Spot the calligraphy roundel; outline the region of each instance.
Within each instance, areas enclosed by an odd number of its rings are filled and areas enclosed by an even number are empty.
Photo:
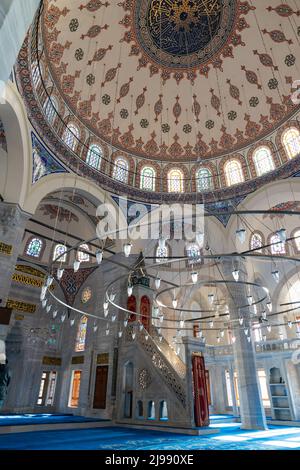
[[[136,36],[144,51],[155,61],[164,66],[178,68],[194,67],[208,60],[223,47],[233,28],[236,11],[236,0],[142,0],[136,3],[135,20]]]

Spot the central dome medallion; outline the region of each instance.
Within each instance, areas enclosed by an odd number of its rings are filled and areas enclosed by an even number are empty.
[[[174,68],[186,68],[195,67],[208,60],[223,47],[232,29],[234,23],[236,8],[236,0],[143,0],[136,2],[135,19],[137,39],[144,50],[154,61],[164,66]]]

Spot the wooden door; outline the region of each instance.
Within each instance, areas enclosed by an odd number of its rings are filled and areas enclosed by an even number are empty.
[[[108,367],[107,365],[105,366],[97,366],[96,373],[94,396],[93,408],[98,409],[105,409],[106,407],[107,384],[108,376]]]

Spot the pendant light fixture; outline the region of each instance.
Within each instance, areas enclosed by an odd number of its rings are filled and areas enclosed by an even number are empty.
[[[282,229],[279,229],[276,233],[281,242],[283,242],[283,244],[286,240],[287,239],[286,230],[285,228],[280,228]]]
[[[80,267],[80,262],[79,260],[75,260],[73,264],[74,273],[78,272]]]
[[[238,282],[239,278],[239,271],[238,269],[234,269],[232,272],[232,275],[235,281]]]
[[[198,272],[192,272],[191,275],[192,280],[193,284],[196,284],[198,280]]]
[[[280,275],[278,270],[277,269],[273,271],[272,270],[272,274],[271,272],[273,279],[274,277],[275,282],[278,283],[280,279]]]
[[[98,265],[100,265],[103,259],[103,251],[101,249],[97,249],[96,252],[96,258]]]
[[[173,308],[176,309],[178,304],[178,301],[175,297],[172,301]]]
[[[128,297],[132,297],[131,296],[133,292],[133,288],[132,284],[128,284],[127,291]]]
[[[63,276],[64,270],[63,268],[58,268],[57,271],[57,276],[58,280],[61,280],[62,276]]]
[[[243,228],[241,228],[236,230],[236,237],[241,244],[244,244],[246,236],[246,230]]]
[[[125,257],[127,257],[127,259],[130,255],[132,247],[132,243],[130,241],[129,243],[125,243],[123,247]]]
[[[214,295],[215,294],[212,293],[208,294],[208,301],[210,305],[212,305],[214,301]]]
[[[268,307],[269,312],[272,312],[272,303],[273,302],[269,301],[266,303],[267,309]]]
[[[199,246],[200,249],[203,248],[204,242],[204,233],[201,231],[200,231],[196,233],[196,241]]]
[[[157,290],[160,288],[161,283],[161,279],[158,274],[155,280],[155,286]]]

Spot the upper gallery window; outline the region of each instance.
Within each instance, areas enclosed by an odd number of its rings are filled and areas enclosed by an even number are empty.
[[[128,183],[128,171],[129,169],[127,160],[121,157],[119,157],[115,160],[114,164],[113,177],[117,180],[124,183]]]
[[[155,170],[151,167],[148,167],[148,166],[143,168],[141,172],[141,176],[140,185],[141,189],[146,190],[155,191],[155,182],[156,174]]]
[[[171,192],[183,192],[184,190],[183,178],[183,174],[181,170],[179,169],[174,169],[168,172],[168,191]]]
[[[297,252],[300,252],[300,229],[296,229],[293,233],[294,241]]]
[[[228,186],[230,186],[244,182],[244,178],[241,163],[237,160],[229,160],[225,165],[224,169],[227,183]]]
[[[254,162],[257,175],[259,176],[263,175],[263,174],[271,171],[274,170],[274,162],[272,156],[271,151],[268,147],[264,146],[261,146],[263,147],[259,147],[254,153],[253,156],[253,160]]]
[[[88,262],[90,261],[90,257],[89,253],[87,253],[89,250],[89,246],[86,244],[81,244],[78,250],[77,257],[78,257],[78,261],[83,262]]]
[[[76,125],[75,125],[71,123],[66,127],[63,137],[63,139],[65,143],[70,149],[74,151],[78,142],[80,133]]]
[[[295,157],[300,154],[300,133],[298,129],[293,127],[288,129],[283,133],[282,138],[282,142],[284,146],[285,150],[287,154],[290,159]]]
[[[101,161],[101,160],[103,156],[103,151],[101,147],[95,144],[93,144],[89,147],[86,159],[86,163],[92,167],[98,170],[100,169]]]
[[[78,327],[76,340],[75,351],[76,352],[81,352],[85,350],[86,337],[87,331],[87,325],[88,319],[85,315],[81,317]]]
[[[277,233],[275,233],[270,237],[271,253],[275,255],[282,255],[286,253],[285,243],[280,240],[280,238]]]
[[[213,184],[212,176],[211,171],[205,168],[200,168],[196,174],[196,182],[197,190],[198,192],[202,192],[213,188]]]
[[[36,258],[40,258],[42,251],[44,243],[43,242],[40,238],[34,237],[35,238],[31,238],[27,246],[26,253],[26,255]]]
[[[198,244],[194,243],[190,243],[192,244],[187,245],[186,250],[187,255],[189,259],[188,258],[188,263],[190,264],[197,263],[201,262],[201,252]]]
[[[261,247],[263,246],[263,241],[261,233],[255,232],[253,233],[252,233],[250,241],[250,249],[253,250],[254,250],[255,248],[256,252],[261,253],[262,251]]]
[[[47,119],[50,124],[54,124],[53,123],[57,114],[58,106],[57,100],[53,97],[48,97],[43,106],[44,112]]]
[[[158,245],[156,249],[156,263],[159,263],[163,261],[167,261],[163,258],[167,258],[169,255],[169,249],[167,245],[166,244],[164,248],[162,248]]]
[[[66,262],[67,256],[67,247],[63,244],[57,244],[54,249],[53,254],[53,261],[55,261],[59,256],[58,262]]]

